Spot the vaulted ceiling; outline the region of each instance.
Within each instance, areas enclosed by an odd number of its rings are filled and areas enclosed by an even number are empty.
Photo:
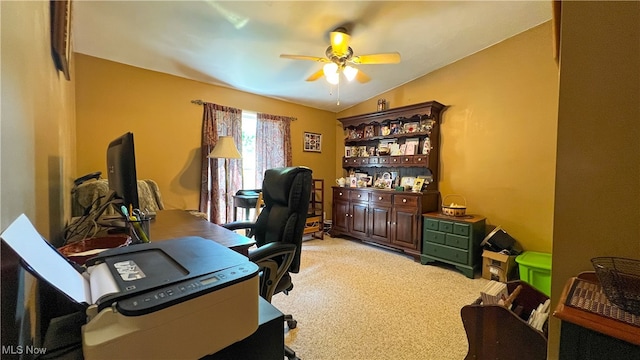
[[[335,112],[342,110],[436,70],[551,19],[551,1],[235,1],[102,1],[76,0],[73,4],[72,25],[73,45],[76,52],[133,66]],[[372,79],[366,83],[341,81],[340,86],[331,85],[323,78],[310,82],[304,80],[322,68],[323,63],[280,58],[280,54],[293,54],[323,57],[330,43],[329,33],[341,25],[351,34],[350,45],[356,55],[393,52],[399,52],[402,59],[399,64],[356,65]]]

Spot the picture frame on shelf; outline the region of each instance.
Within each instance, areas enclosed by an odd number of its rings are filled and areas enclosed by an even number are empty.
[[[417,122],[408,122],[403,125],[403,132],[406,133],[412,133],[417,132],[420,130],[419,123]]]
[[[402,144],[401,146],[400,144],[400,154],[404,155],[406,154],[406,150],[407,146],[406,144]]]
[[[426,137],[423,143],[422,154],[427,155],[429,154],[432,148],[431,146],[431,142],[429,137]]]
[[[374,125],[368,125],[364,127],[364,137],[366,138],[370,138],[375,136],[375,130]]]
[[[390,123],[390,135],[393,135],[402,133],[402,129],[401,125],[403,125],[398,121],[394,121]]]
[[[417,154],[417,151],[419,143],[419,138],[407,138],[405,142],[406,146],[406,150],[405,155],[413,155]]]
[[[350,158],[352,155],[352,151],[350,146],[346,146],[345,149],[345,156],[346,158]]]
[[[399,156],[403,155],[400,151],[400,145],[397,143],[393,143],[389,145],[390,153],[391,156]]]
[[[410,189],[412,189],[413,186],[416,178],[414,177],[406,176],[401,178],[400,186],[404,187],[405,190]]]
[[[412,186],[412,191],[415,192],[421,192],[424,184],[425,180],[424,178],[416,178]]]
[[[322,135],[318,133],[304,132],[304,137],[303,150],[307,152],[321,152],[322,139]]]

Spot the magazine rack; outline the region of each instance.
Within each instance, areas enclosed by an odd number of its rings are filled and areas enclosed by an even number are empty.
[[[507,359],[532,360],[545,360],[547,356],[547,338],[546,334],[530,326],[526,321],[533,310],[546,301],[548,297],[526,283],[519,281],[514,281],[506,283],[510,294],[521,284],[521,291],[513,301],[511,310],[501,305],[482,305],[479,297],[473,304],[464,306],[461,310],[461,315],[469,345],[469,352],[464,360],[477,359]]]

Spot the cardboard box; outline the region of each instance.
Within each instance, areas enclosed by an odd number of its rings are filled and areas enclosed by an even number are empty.
[[[482,255],[483,259],[482,272],[482,277],[489,280],[493,280],[503,282],[513,280],[518,276],[515,276],[514,272],[517,268],[515,260],[516,256],[514,255],[508,255],[501,253],[484,250]]]

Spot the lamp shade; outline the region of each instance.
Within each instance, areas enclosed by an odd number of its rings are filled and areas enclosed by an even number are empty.
[[[236,146],[232,136],[220,136],[213,150],[209,153],[208,158],[219,158],[238,159],[242,157],[238,150]]]

